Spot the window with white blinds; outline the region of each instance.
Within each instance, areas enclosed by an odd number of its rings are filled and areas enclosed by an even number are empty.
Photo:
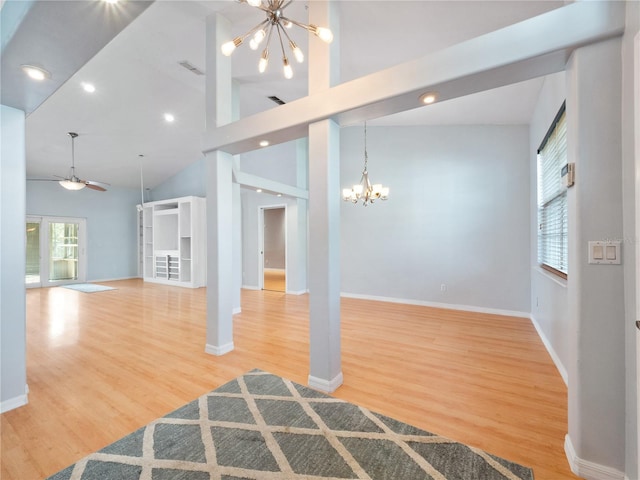
[[[564,103],[550,128],[538,151],[538,252],[538,262],[544,268],[567,279],[568,268],[567,261],[568,240],[567,211],[567,192],[562,182],[561,173],[562,168],[567,164],[567,149],[565,111]]]

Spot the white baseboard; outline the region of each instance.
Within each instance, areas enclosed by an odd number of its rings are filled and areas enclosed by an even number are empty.
[[[387,297],[366,295],[347,293],[341,292],[341,297],[349,298],[370,300],[394,303],[423,306],[437,308],[449,309],[498,315],[530,318],[530,312],[525,312],[491,308],[454,304],[444,303],[406,299]]]
[[[126,277],[112,278],[104,279],[86,280],[86,283],[94,283],[103,282],[116,281],[123,280],[138,279],[143,277],[137,276]]]
[[[213,355],[220,356],[225,354],[234,350],[234,345],[233,341],[228,343],[220,346],[216,346],[208,344],[206,344],[205,348],[205,352]]]
[[[260,288],[256,286],[246,285],[242,285],[241,289],[252,290],[260,290]]]
[[[0,405],[0,413],[4,413],[28,404],[28,396],[26,392],[25,394],[14,397],[1,402]]]
[[[295,291],[291,290],[288,290],[284,293],[288,294],[295,295],[302,295],[308,293],[308,290],[304,289],[305,290],[299,290]]]
[[[565,437],[565,442],[564,446],[566,455],[572,472],[576,475],[584,478],[587,480],[625,480],[625,474],[616,469],[587,461],[578,457],[573,446],[568,433]]]
[[[530,315],[530,319],[543,343],[551,357],[565,384],[568,386],[568,374],[566,369],[559,357],[556,353],[553,347],[539,324],[533,315]]]
[[[309,375],[308,378],[308,385],[311,387],[324,392],[331,393],[335,391],[338,387],[342,385],[343,381],[343,375],[341,371],[340,373],[330,380],[323,379]]]
[[[235,307],[234,309],[233,307],[232,315],[235,315],[241,313],[241,307]]]

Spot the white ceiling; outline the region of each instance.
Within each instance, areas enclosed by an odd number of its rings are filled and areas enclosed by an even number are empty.
[[[234,35],[243,33],[261,20],[263,15],[247,5],[229,1],[157,0],[87,63],[27,118],[27,177],[40,178],[67,174],[71,159],[69,131],[78,132],[75,147],[77,173],[81,178],[109,183],[115,186],[136,188],[139,184],[140,154],[144,154],[145,187],[154,187],[201,157],[201,140],[205,127],[204,77],[195,75],[177,64],[185,59],[203,71],[205,64],[205,18],[211,13],[220,12],[232,22]],[[339,34],[342,79],[346,81],[398,64],[564,5],[564,1],[355,1],[339,0],[338,5],[341,26]],[[457,124],[525,124],[529,122],[542,80],[533,80],[372,121],[373,125]],[[242,44],[233,55],[233,75],[240,86],[240,115],[245,116],[276,106],[265,97],[273,94],[288,102],[306,95],[306,64],[294,66],[294,80],[284,80],[272,40],[272,61],[263,77],[257,73],[258,54]],[[286,10],[289,16],[306,22],[306,2],[297,0]],[[307,38],[305,31],[293,29],[292,37],[306,53]],[[97,91],[89,95],[81,89],[81,82],[94,82]],[[163,112],[171,112],[177,119],[169,125],[163,119]]]

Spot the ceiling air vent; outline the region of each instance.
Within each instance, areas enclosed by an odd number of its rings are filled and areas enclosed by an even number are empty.
[[[269,96],[268,98],[275,103],[279,105],[283,105],[287,102],[285,102],[276,96]]]
[[[199,69],[193,65],[189,62],[185,60],[185,61],[178,62],[179,65],[185,68],[193,73],[197,75],[204,75],[204,72]]]

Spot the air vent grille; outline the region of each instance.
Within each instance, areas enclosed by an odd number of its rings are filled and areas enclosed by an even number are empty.
[[[189,62],[185,60],[185,61],[178,62],[179,65],[185,68],[193,73],[197,75],[204,75],[203,71],[199,69]]]
[[[269,96],[268,98],[275,103],[279,105],[283,105],[287,102],[285,102],[276,96]]]

